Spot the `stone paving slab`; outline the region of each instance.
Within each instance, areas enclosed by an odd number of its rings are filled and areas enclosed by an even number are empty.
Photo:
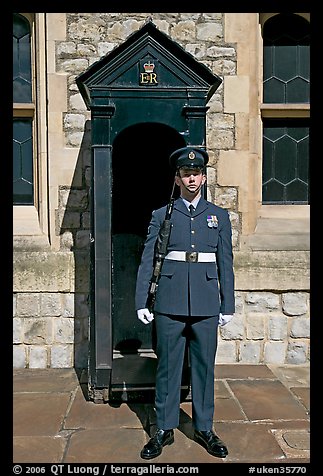
[[[103,463],[107,462],[112,463],[117,463],[138,462],[142,461],[139,455],[140,450],[146,442],[146,439],[143,431],[139,429],[132,429],[120,428],[117,432],[115,428],[109,428],[101,429],[95,429],[79,431],[73,433],[70,439],[67,453],[64,459],[65,463]]]
[[[37,436],[31,436],[25,437],[15,436],[13,439],[13,463],[54,463],[61,462],[64,456],[64,452],[67,444],[67,440],[59,437]]]
[[[226,459],[215,458],[208,454],[204,448],[192,439],[192,435],[188,436],[178,429],[175,430],[175,441],[173,445],[165,447],[161,455],[154,459],[154,463],[195,463],[251,462],[271,462],[285,459],[285,454],[274,436],[265,425],[218,423],[217,428],[218,434],[228,443],[229,454]],[[144,463],[139,454],[143,445],[148,441],[149,437],[139,430],[122,428],[115,432],[111,429],[87,430],[74,432],[71,436],[64,462],[93,463],[107,462],[112,463]]]
[[[290,390],[304,406],[308,413],[310,410],[310,392],[309,388],[301,387],[291,387]]]
[[[268,365],[270,369],[279,380],[288,388],[293,387],[309,387],[310,383],[310,366],[308,365],[301,366],[297,365],[286,365],[282,366],[276,365]]]
[[[216,428],[222,439],[228,444],[229,454],[226,461],[231,462],[250,462],[259,461],[257,462],[280,460],[284,457],[284,453],[271,431],[270,425],[262,424],[240,423],[217,423]]]
[[[264,365],[240,364],[217,364],[215,367],[215,378],[218,379],[262,379],[266,378],[273,379],[277,378],[270,368]]]
[[[61,429],[67,411],[70,398],[69,394],[63,394],[55,393],[49,394],[27,393],[13,395],[13,432],[15,436],[45,436],[56,435]]]
[[[244,413],[240,405],[232,398],[215,398],[214,410],[214,414],[217,418],[218,422],[219,421],[235,420],[233,421],[241,420],[248,420]],[[191,403],[182,403],[181,408],[185,410],[190,417],[190,421],[192,417],[192,408]]]
[[[214,392],[215,396],[217,399],[224,398],[230,398],[232,397],[232,393],[227,385],[225,381],[221,380],[215,380],[214,385]]]
[[[69,392],[75,389],[79,386],[79,380],[74,369],[14,369],[13,374],[13,393],[20,392]]]
[[[296,400],[280,381],[274,381],[258,380],[257,385],[250,381],[228,381],[228,384],[240,403],[245,413],[250,420],[275,420],[283,419],[287,420],[292,419],[306,419],[307,415],[303,407]]]
[[[71,409],[67,415],[64,427],[66,429],[76,429],[80,428],[87,429],[100,428],[132,427],[142,429],[142,426],[134,411],[131,410],[127,404],[122,404],[119,406],[111,406],[109,403],[105,404],[97,404],[91,401],[86,401],[80,389],[78,389],[73,402]]]
[[[152,403],[116,402],[97,404],[87,400],[86,379],[72,369],[14,370],[13,427],[13,462],[48,463],[130,463],[147,464],[140,457],[141,448],[147,442],[155,427],[155,415]],[[226,459],[215,458],[208,454],[204,448],[194,441],[191,417],[191,401],[181,403],[180,425],[175,431],[175,443],[165,448],[160,456],[151,462],[156,463],[216,463],[220,464],[241,462],[250,463],[269,463],[273,462],[294,463],[309,463],[309,381],[308,368],[273,367],[275,366],[240,365],[220,365],[216,366],[214,428],[228,445],[229,455]]]

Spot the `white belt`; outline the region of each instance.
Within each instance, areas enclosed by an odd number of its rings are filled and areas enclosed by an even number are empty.
[[[192,252],[178,251],[170,251],[165,257],[166,260],[184,261],[189,262],[216,262],[216,257],[215,253]]]

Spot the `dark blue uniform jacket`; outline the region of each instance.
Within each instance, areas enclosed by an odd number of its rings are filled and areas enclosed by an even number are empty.
[[[234,297],[234,283],[231,224],[227,210],[217,206],[201,198],[194,213],[192,218],[183,201],[180,197],[175,201],[171,220],[172,224],[168,251],[192,251],[212,253],[216,253],[216,263],[202,263],[165,260],[163,264],[158,285],[154,309],[157,313],[185,316],[212,316],[221,314],[233,314],[235,310]],[[137,276],[135,303],[137,309],[145,308],[148,295],[149,285],[153,270],[155,242],[161,225],[165,217],[166,206],[153,212]],[[208,221],[217,221],[217,227],[208,227]]]

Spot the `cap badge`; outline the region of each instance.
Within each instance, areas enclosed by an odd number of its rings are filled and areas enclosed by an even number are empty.
[[[194,160],[196,156],[194,152],[192,151],[190,151],[189,155],[188,153],[188,158],[192,160]]]
[[[207,216],[207,224],[209,228],[217,228],[218,226],[218,220],[216,216],[214,215],[209,215],[211,216]]]

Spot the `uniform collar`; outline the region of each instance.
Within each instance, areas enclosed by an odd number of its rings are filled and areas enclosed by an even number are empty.
[[[179,197],[175,202],[175,208],[182,213],[183,213],[188,216],[192,216],[191,215],[188,208],[181,197]],[[208,207],[207,201],[202,197],[200,197],[197,204],[196,203],[197,209],[196,207],[194,215],[197,216],[207,209]],[[188,202],[188,206],[192,203]]]
[[[201,197],[202,196],[199,196],[194,199],[194,200],[190,202],[182,197],[180,197],[184,203],[187,209],[189,210],[189,206],[192,205],[193,205],[194,209],[196,209]]]

